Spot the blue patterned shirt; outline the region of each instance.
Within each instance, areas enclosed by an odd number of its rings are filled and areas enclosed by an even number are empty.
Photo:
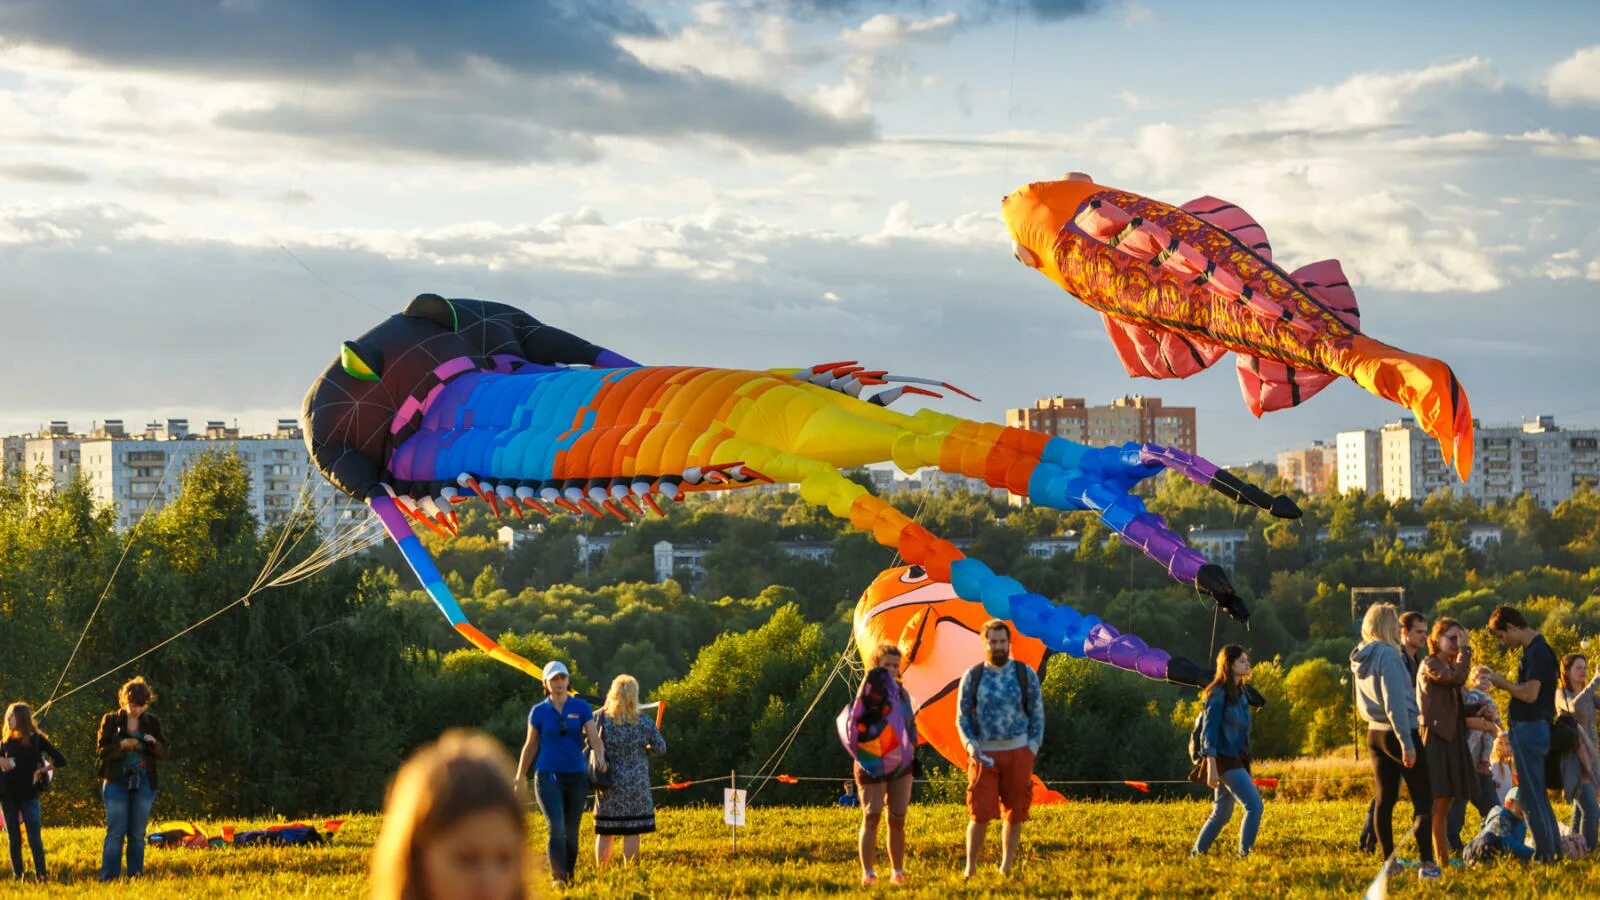
[[[1044,708],[1038,675],[1029,667],[1011,659],[1005,667],[996,668],[985,662],[977,679],[976,722],[968,714],[970,703],[966,696],[973,680],[968,674],[962,677],[958,698],[958,727],[968,752],[1009,750],[1025,746],[1037,755],[1044,735]],[[1029,686],[1029,709],[1023,709],[1021,692],[1013,666],[1019,667]]]

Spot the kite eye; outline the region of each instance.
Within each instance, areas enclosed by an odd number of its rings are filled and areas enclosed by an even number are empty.
[[[1041,268],[1041,262],[1038,256],[1031,250],[1017,241],[1013,241],[1013,246],[1012,246],[1014,258],[1029,268],[1037,269]]]
[[[1092,178],[1088,174],[1074,171],[1067,174],[1065,180],[1075,182],[1092,182]]]
[[[362,357],[361,352],[357,345],[351,341],[345,341],[342,346],[340,358],[343,369],[350,376],[361,380],[372,381],[380,381],[381,361],[375,359],[371,365]]]

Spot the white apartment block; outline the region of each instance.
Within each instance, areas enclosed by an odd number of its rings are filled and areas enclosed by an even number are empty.
[[[1580,484],[1600,485],[1600,429],[1562,429],[1547,415],[1516,426],[1480,427],[1475,431],[1475,461],[1470,479],[1463,484],[1444,462],[1437,441],[1417,428],[1413,419],[1407,416],[1380,429],[1339,433],[1339,490],[1381,490],[1390,501],[1406,499],[1420,500],[1440,489],[1463,494],[1484,502],[1509,501],[1526,492],[1548,510],[1570,498]],[[1373,480],[1373,468],[1377,469],[1380,478]]]
[[[1371,430],[1340,432],[1336,437],[1337,471],[1337,491],[1344,492],[1358,490],[1373,494],[1382,490],[1381,439],[1378,432]]]
[[[1383,493],[1392,502],[1409,499],[1420,501],[1438,490],[1471,492],[1469,486],[1461,484],[1453,468],[1445,463],[1438,441],[1416,427],[1413,419],[1406,417],[1385,425],[1380,431]]]
[[[310,490],[309,508],[326,536],[340,526],[371,515],[365,506],[336,490],[312,465],[296,419],[281,419],[274,434],[242,437],[222,422],[208,422],[204,434],[191,434],[184,418],[150,423],[142,434],[129,435],[120,420],[109,420],[88,435],[67,435],[66,423],[52,423],[51,434],[25,437],[23,445],[24,469],[29,472],[48,465],[58,486],[81,474],[97,500],[116,509],[116,528],[128,529],[148,511],[159,510],[177,494],[183,470],[207,452],[236,452],[249,475],[249,501],[253,514],[268,527],[283,522],[301,501],[302,491]]]

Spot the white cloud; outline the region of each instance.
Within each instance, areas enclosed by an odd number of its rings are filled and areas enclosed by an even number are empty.
[[[840,41],[863,50],[880,51],[915,43],[941,43],[948,40],[961,26],[960,16],[953,11],[921,20],[893,13],[881,13],[873,15],[857,27],[844,29],[840,34]]]
[[[1600,44],[1582,49],[1553,67],[1546,76],[1545,87],[1550,99],[1557,104],[1600,104]]]

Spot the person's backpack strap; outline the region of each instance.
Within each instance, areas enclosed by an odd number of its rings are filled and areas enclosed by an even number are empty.
[[[1021,699],[1022,713],[1026,718],[1031,708],[1031,700],[1029,694],[1029,687],[1024,665],[1018,660],[1011,660]]]
[[[981,730],[981,725],[977,712],[977,692],[981,684],[983,664],[979,663],[967,671],[963,677],[961,689],[963,712],[969,721],[973,722],[975,727]],[[981,738],[981,734],[974,736]]]

